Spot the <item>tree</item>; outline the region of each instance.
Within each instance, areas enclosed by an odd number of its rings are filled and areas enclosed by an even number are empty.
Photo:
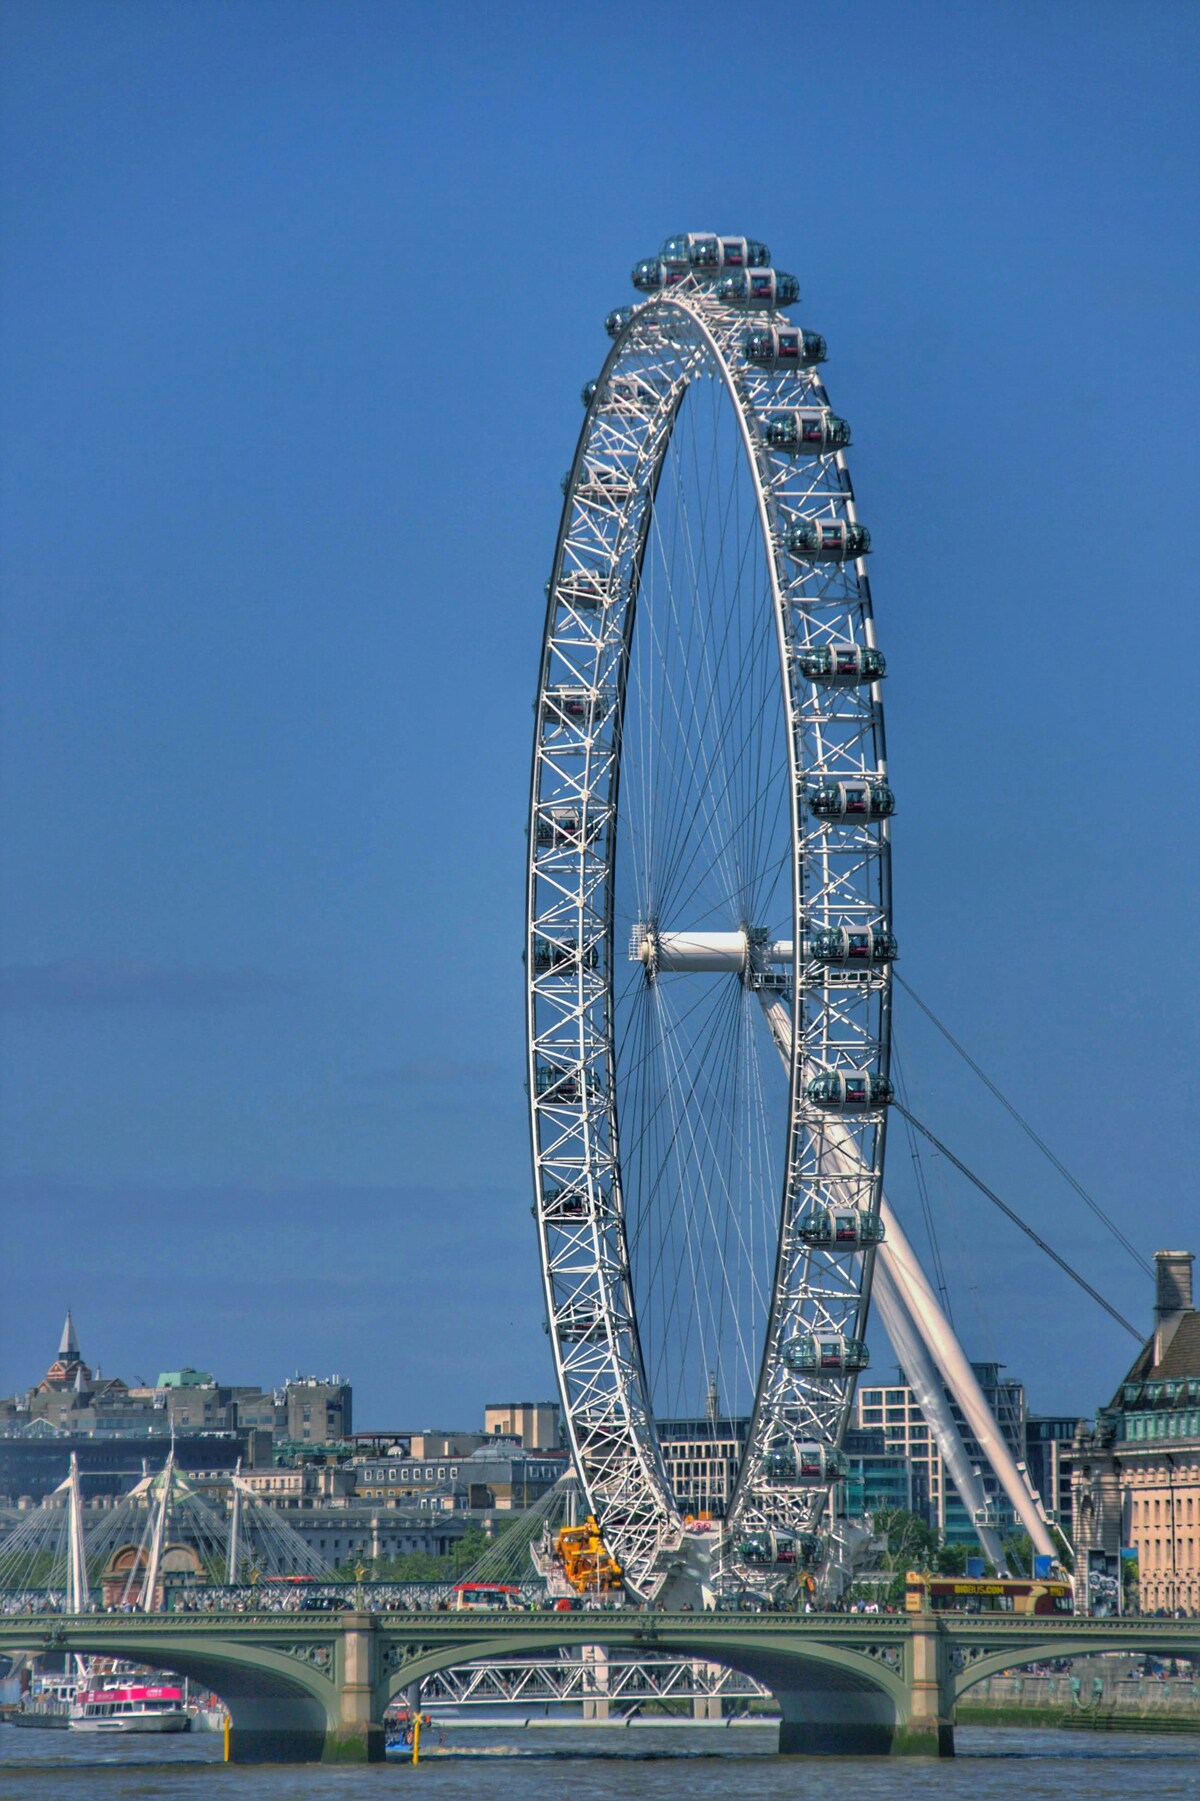
[[[887,1570],[901,1573],[910,1568],[927,1567],[937,1548],[936,1536],[925,1520],[912,1512],[902,1509],[889,1509],[878,1512],[874,1517],[875,1532],[886,1540],[882,1566]]]

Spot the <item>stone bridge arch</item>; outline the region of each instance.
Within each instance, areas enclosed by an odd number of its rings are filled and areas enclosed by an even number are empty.
[[[887,1754],[909,1723],[909,1693],[898,1649],[882,1645],[873,1652],[806,1640],[802,1648],[784,1633],[740,1638],[734,1629],[716,1638],[708,1634],[618,1625],[619,1615],[600,1614],[588,1625],[586,1641],[581,1635],[579,1615],[572,1618],[572,1631],[561,1634],[564,1645],[574,1650],[584,1643],[721,1664],[758,1680],[771,1691],[781,1708],[780,1753],[809,1755]],[[482,1660],[502,1661],[527,1656],[552,1657],[557,1646],[550,1640],[544,1615],[537,1624],[501,1635],[496,1632],[422,1644],[418,1627],[407,1644],[393,1642],[384,1656],[386,1671],[378,1704],[379,1715],[407,1689],[442,1670]]]
[[[964,1653],[967,1659],[953,1674],[953,1700],[956,1705],[974,1686],[990,1677],[1050,1660],[1118,1653],[1197,1660],[1198,1647],[1195,1635],[1172,1642],[1168,1621],[1146,1621],[1144,1633],[1139,1631],[1135,1623],[1105,1639],[1098,1640],[1094,1631],[1073,1636],[1059,1629],[1052,1638],[1037,1638],[1035,1629],[1024,1643]]]
[[[230,1710],[230,1758],[236,1762],[307,1762],[338,1754],[343,1718],[338,1685],[338,1644],[306,1644],[301,1626],[295,1647],[222,1639],[219,1629],[196,1633],[192,1643],[178,1632],[155,1633],[150,1615],[144,1633],[131,1628],[132,1615],[117,1615],[120,1630],[105,1634],[103,1616],[82,1625],[68,1623],[22,1637],[19,1621],[0,1621],[4,1649],[115,1657],[174,1673],[213,1691]]]

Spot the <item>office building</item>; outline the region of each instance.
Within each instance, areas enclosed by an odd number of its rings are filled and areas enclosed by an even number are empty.
[[[899,1371],[897,1384],[888,1387],[862,1386],[857,1395],[857,1423],[860,1428],[882,1430],[887,1453],[901,1456],[913,1466],[914,1495],[925,1495],[925,1517],[946,1543],[977,1544],[975,1527],[943,1465],[940,1452],[911,1387],[906,1386]],[[971,1366],[1002,1434],[1016,1461],[1025,1456],[1025,1392],[1022,1383],[1001,1378],[1001,1364],[975,1361]],[[971,1461],[979,1470],[989,1509],[990,1522],[1003,1539],[1017,1529],[1014,1511],[967,1425],[961,1410],[947,1389],[946,1394]]]

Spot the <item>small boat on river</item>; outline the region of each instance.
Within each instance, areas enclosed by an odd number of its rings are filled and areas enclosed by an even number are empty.
[[[186,1731],[190,1724],[182,1689],[174,1686],[116,1682],[97,1688],[80,1688],[72,1707],[69,1722],[71,1731],[106,1733],[165,1733]]]

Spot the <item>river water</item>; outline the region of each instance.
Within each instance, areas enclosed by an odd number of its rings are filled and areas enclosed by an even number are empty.
[[[962,1727],[955,1760],[811,1760],[776,1757],[774,1727],[616,1727],[526,1730],[496,1724],[485,1728],[447,1727],[417,1770],[401,1760],[366,1768],[224,1766],[219,1735],[97,1742],[65,1733],[0,1727],[0,1801],[290,1801],[353,1801],[414,1794],[435,1801],[686,1801],[826,1801],[850,1796],[851,1801],[1200,1801],[1200,1738]]]

